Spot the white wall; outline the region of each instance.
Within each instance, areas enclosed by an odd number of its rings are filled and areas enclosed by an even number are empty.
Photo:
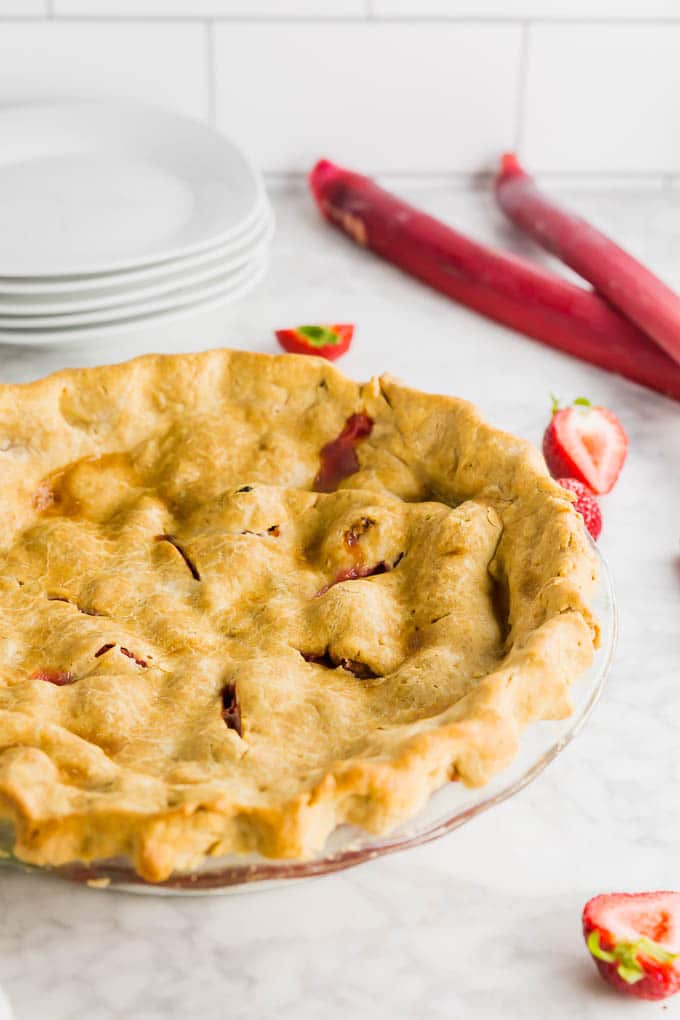
[[[162,103],[218,124],[247,146],[267,172],[274,175],[303,173],[320,154],[363,170],[391,175],[448,175],[464,180],[493,168],[500,150],[517,147],[535,171],[584,179],[616,177],[657,186],[680,182],[680,0],[0,0],[0,102],[60,95],[122,95]]]

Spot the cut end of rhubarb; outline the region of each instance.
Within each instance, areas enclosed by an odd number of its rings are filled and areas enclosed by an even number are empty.
[[[501,158],[499,176],[501,178],[515,177],[520,176],[524,177],[528,176],[526,172],[521,165],[515,153],[504,153]]]
[[[676,363],[680,365],[680,297],[631,255],[586,221],[562,208],[553,200],[539,190],[513,153],[505,153],[495,183],[495,192],[501,208],[512,221],[544,248],[558,257],[592,285],[594,289],[663,349]]]
[[[323,198],[325,188],[341,175],[342,171],[337,165],[326,159],[320,159],[314,166],[310,172],[309,177],[309,182],[310,188],[317,202],[321,202]]]

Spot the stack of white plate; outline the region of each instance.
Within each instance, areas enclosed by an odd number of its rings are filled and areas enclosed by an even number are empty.
[[[264,275],[274,222],[261,177],[232,141],[203,124],[159,110],[119,103],[63,103],[4,108],[0,115],[0,343],[27,344],[67,343],[144,335],[206,311],[218,311],[253,287]]]

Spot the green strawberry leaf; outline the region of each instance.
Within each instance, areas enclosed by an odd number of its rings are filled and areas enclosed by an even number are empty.
[[[298,326],[296,332],[307,340],[311,346],[318,348],[328,346],[334,346],[340,344],[340,337],[336,332],[323,326],[314,325]]]

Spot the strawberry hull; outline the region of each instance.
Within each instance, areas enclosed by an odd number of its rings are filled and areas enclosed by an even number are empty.
[[[658,1000],[666,998],[680,991],[680,973],[677,968],[659,967],[655,962],[641,957],[644,962],[644,976],[638,981],[631,983],[618,974],[618,963],[592,958],[602,977],[615,988],[626,995],[647,1000]],[[584,923],[583,930],[586,943],[592,931],[600,931],[602,946],[608,948],[614,948],[615,940],[597,928]]]
[[[657,1000],[664,999],[678,991],[678,988],[669,989],[662,975],[649,974],[634,984],[630,984],[619,976],[616,964],[610,963],[600,960],[594,960],[595,964],[603,978],[611,985],[626,995],[645,1000]]]

